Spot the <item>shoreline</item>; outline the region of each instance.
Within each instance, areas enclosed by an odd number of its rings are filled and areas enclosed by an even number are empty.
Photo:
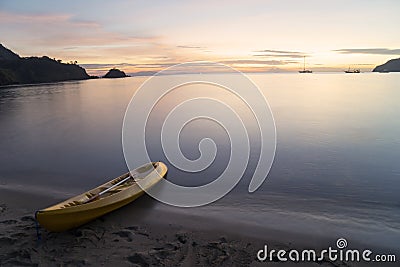
[[[102,78],[88,78],[86,79],[75,79],[59,81],[49,82],[30,83],[24,84],[14,84],[4,85],[0,85],[0,89],[12,88],[25,87],[30,87],[46,85],[59,84],[77,82],[91,80],[97,80]]]
[[[321,237],[296,234],[270,229],[264,229],[257,235],[257,228],[252,228],[253,232],[239,223],[214,220],[196,215],[187,215],[162,211],[154,207],[159,203],[149,197],[144,196],[122,208],[97,219],[79,228],[60,233],[51,233],[41,228],[42,241],[38,242],[33,214],[36,209],[45,207],[60,200],[56,198],[9,190],[0,189],[3,201],[0,205],[0,225],[4,229],[0,235],[0,261],[4,266],[21,265],[52,265],[56,264],[80,266],[88,265],[93,266],[101,264],[122,266],[135,264],[139,266],[198,266],[263,266],[267,264],[281,264],[268,262],[259,262],[256,257],[257,251],[268,245],[268,249],[284,250],[312,248],[317,250],[325,248],[336,240],[327,240]],[[326,261],[311,263],[304,262],[305,266],[364,266],[361,264],[337,262]],[[355,246],[361,248],[365,246]]]
[[[116,79],[114,78],[104,78],[99,76],[95,78],[80,79],[76,79],[60,81],[48,82],[31,83],[23,84],[18,84],[0,85],[0,90],[3,89],[8,88],[29,87],[39,85],[47,85],[64,83],[84,81],[90,80],[111,79]],[[243,74],[248,75],[260,75],[269,74],[267,75],[273,74],[271,75],[280,74],[300,74],[296,71],[290,71],[286,72],[243,72]],[[315,71],[311,74],[346,74],[342,71]],[[133,75],[136,73],[132,73],[125,77],[120,77],[122,78],[126,78],[147,77],[151,77],[155,75]],[[370,73],[374,74],[376,73],[380,74],[383,72],[364,71],[366,72],[361,72],[361,74],[366,74]],[[396,73],[400,73],[400,71],[392,71],[384,74],[392,73],[390,74]]]

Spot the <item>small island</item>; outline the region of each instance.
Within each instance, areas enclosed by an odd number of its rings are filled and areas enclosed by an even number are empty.
[[[129,77],[129,75],[126,75],[125,72],[122,71],[118,69],[114,68],[112,69],[110,69],[107,73],[107,74],[102,77],[105,78],[120,78]]]
[[[9,85],[43,83],[58,82],[72,80],[83,80],[93,78],[95,78],[88,75],[85,69],[77,65],[77,61],[72,61],[68,63],[64,63],[60,60],[52,59],[46,56],[38,57],[22,57],[8,49],[1,44],[0,45],[0,86]]]
[[[377,66],[373,69],[373,72],[400,72],[400,58],[396,59],[392,59],[381,65]]]

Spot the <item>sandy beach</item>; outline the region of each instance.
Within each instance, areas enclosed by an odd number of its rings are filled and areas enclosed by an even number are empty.
[[[261,262],[256,259],[257,251],[266,244],[272,249],[282,249],[286,250],[306,248],[320,243],[322,248],[327,240],[281,232],[265,230],[257,235],[257,228],[251,231],[237,224],[218,221],[211,221],[206,218],[171,214],[155,210],[154,206],[159,204],[149,197],[145,196],[134,202],[118,210],[76,229],[60,233],[50,233],[41,227],[40,232],[41,239],[38,240],[33,216],[35,209],[57,202],[59,200],[49,197],[1,189],[0,222],[2,231],[0,233],[0,266],[161,266],[280,266],[284,264],[276,258],[271,262]],[[340,261],[333,262],[328,259],[314,263],[297,263],[296,266],[353,266]],[[289,267],[295,263],[285,263]],[[354,264],[354,266],[364,266],[359,264]]]

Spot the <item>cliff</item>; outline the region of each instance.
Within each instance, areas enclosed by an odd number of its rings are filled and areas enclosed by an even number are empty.
[[[40,57],[30,57],[22,58],[0,44],[0,86],[5,85],[40,83],[57,82],[71,80],[82,80],[91,78],[82,67],[75,64],[69,64],[61,63],[61,61],[57,61],[46,56]]]
[[[400,58],[396,59],[392,59],[388,61],[384,64],[377,66],[373,69],[373,72],[400,72]]]
[[[1,44],[0,45],[0,60],[16,60],[20,59],[19,55],[16,54],[10,50],[6,48]]]

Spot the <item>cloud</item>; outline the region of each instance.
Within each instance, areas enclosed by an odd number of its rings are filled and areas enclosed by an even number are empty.
[[[264,50],[254,51],[257,52],[269,53],[278,54],[302,54],[301,52],[295,51],[290,51],[276,50],[272,50],[266,49],[268,50]]]
[[[197,46],[182,45],[177,45],[179,46],[175,46],[179,48],[194,49],[205,49],[205,47]]]
[[[88,64],[81,64],[79,65],[86,69],[91,73],[95,72],[108,70],[115,67],[120,69],[129,71],[138,70],[144,69],[145,70],[155,69],[156,70],[164,69],[171,66],[175,65],[178,63],[174,63],[170,62],[172,63],[160,63],[162,64],[156,63],[141,64],[121,63],[116,63],[114,64],[110,63]]]
[[[221,63],[229,65],[232,64],[237,64],[256,65],[268,65],[273,66],[280,65],[284,65],[292,63],[298,63],[296,62],[291,61],[273,60],[256,60],[241,59],[237,60],[228,60],[220,61]]]
[[[39,22],[50,23],[57,21],[63,20],[67,20],[73,16],[66,14],[33,14],[13,13],[0,11],[0,22],[3,23],[16,23],[21,22],[25,23],[28,22],[35,23]]]
[[[261,50],[255,51],[253,52],[257,53],[252,56],[261,57],[266,57],[287,58],[301,58],[307,55],[305,54],[307,53],[296,51],[291,51],[277,50],[273,50],[267,49],[265,50]]]
[[[366,54],[385,55],[400,55],[400,49],[379,48],[352,48],[350,49],[340,49],[334,50],[332,51],[337,52],[343,54]]]
[[[32,47],[42,47],[57,48],[64,47],[70,50],[78,49],[84,47],[94,48],[103,47],[110,47],[134,45],[148,45],[159,42],[160,36],[133,35],[124,35],[106,30],[101,24],[94,21],[80,19],[70,14],[36,14],[14,13],[0,11],[0,23],[2,26],[3,35],[12,35],[13,39],[22,43],[28,44]]]

